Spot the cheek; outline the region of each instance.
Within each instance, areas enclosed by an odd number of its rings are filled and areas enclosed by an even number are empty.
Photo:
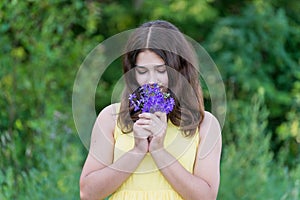
[[[160,75],[158,81],[159,79],[159,83],[160,82],[166,87],[168,87],[168,82],[169,82],[167,73]]]
[[[135,76],[137,82],[140,86],[146,84],[147,83],[147,79],[145,75],[138,74],[136,71]]]

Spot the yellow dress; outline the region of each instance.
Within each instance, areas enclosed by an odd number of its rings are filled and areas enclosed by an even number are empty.
[[[108,200],[175,200],[182,199],[180,195],[174,190],[172,188],[156,166],[154,161],[149,153],[144,158],[134,173],[123,183],[121,187],[110,196]],[[181,133],[177,126],[174,125],[169,121],[165,141],[165,147],[169,153],[173,155],[183,166],[187,170],[192,173],[193,171],[194,162],[199,142],[199,134],[196,133],[193,137],[184,137]],[[114,160],[115,161],[121,157],[126,152],[133,148],[134,142],[133,133],[123,134],[118,126],[116,125],[114,135],[115,139]]]

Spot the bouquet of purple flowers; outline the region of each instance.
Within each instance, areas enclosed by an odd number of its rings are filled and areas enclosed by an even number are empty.
[[[142,86],[139,87],[136,91],[129,95],[129,105],[133,110],[135,112],[141,111],[143,113],[145,112],[154,113],[159,111],[167,114],[171,112],[173,110],[175,103],[175,101],[173,97],[171,97],[171,92],[167,89],[163,87],[161,87],[156,83],[154,84],[146,84]]]

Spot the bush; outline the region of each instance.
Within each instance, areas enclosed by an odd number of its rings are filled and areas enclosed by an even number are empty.
[[[300,198],[299,189],[299,166],[296,170],[291,170],[284,164],[283,160],[276,162],[272,159],[274,154],[270,150],[270,132],[267,132],[267,120],[269,112],[264,104],[262,93],[253,97],[251,101],[247,105],[231,100],[228,107],[229,112],[227,122],[230,121],[230,128],[226,127],[223,132],[223,136],[227,134],[227,139],[222,156],[221,169],[221,182],[219,195],[219,199],[295,199]],[[284,151],[281,151],[281,157],[284,157]],[[239,115],[233,114],[239,112]]]
[[[299,199],[299,179],[300,175],[299,160],[299,81],[299,54],[300,32],[298,9],[299,5],[298,1],[272,1],[276,7],[267,2],[257,1],[246,2],[230,1],[230,5],[217,1],[136,1],[133,6],[130,1],[83,1],[79,0],[19,1],[0,1],[0,111],[0,199],[78,199],[79,194],[78,181],[81,168],[87,152],[82,153],[83,147],[75,133],[71,111],[71,96],[75,74],[87,53],[104,39],[129,28],[134,28],[145,21],[161,18],[168,20],[179,26],[182,31],[200,42],[205,41],[205,45],[216,62],[226,83],[229,98],[228,113],[224,133],[224,153],[222,159],[222,171],[220,193],[220,199],[269,199]],[[114,84],[121,75],[120,60],[116,60],[104,74],[97,89],[96,99],[100,99],[95,104],[97,112],[109,103]],[[249,99],[256,94],[259,89],[265,91],[265,107],[259,95],[251,103]]]
[[[71,199],[77,199],[79,194],[78,181],[83,158],[81,152],[82,148],[72,122],[71,107],[71,98],[73,82],[77,69],[87,51],[95,41],[86,39],[89,32],[85,35],[80,32],[78,27],[84,23],[84,15],[88,12],[82,1],[53,1],[44,2],[38,1],[0,1],[0,44],[1,48],[0,59],[1,68],[0,73],[0,111],[0,143],[1,147],[0,152],[0,199]],[[79,13],[77,17],[71,17],[75,13]]]
[[[22,200],[37,199],[77,199],[79,195],[79,187],[78,183],[82,162],[82,150],[80,142],[77,135],[68,125],[69,118],[71,117],[58,112],[51,116],[40,119],[31,123],[37,123],[38,127],[38,132],[36,132],[30,147],[27,147],[26,152],[20,152],[21,147],[27,142],[20,139],[20,135],[16,131],[12,138],[6,137],[10,140],[6,145],[5,154],[0,156],[5,159],[5,163],[1,162],[0,181],[0,199],[18,199]],[[31,161],[25,161],[29,159]],[[3,153],[3,148],[1,152]],[[24,153],[26,157],[24,158]]]
[[[261,3],[250,4],[241,10],[240,16],[233,15],[222,18],[218,22],[214,27],[211,35],[209,35],[206,45],[220,69],[227,87],[232,89],[234,97],[240,100],[246,100],[256,92],[261,87],[265,89],[266,95],[266,102],[268,109],[272,111],[269,116],[271,120],[270,126],[275,130],[278,125],[285,121],[284,114],[290,107],[293,101],[290,92],[293,87],[293,82],[296,81],[296,74],[299,73],[298,59],[294,55],[295,50],[293,46],[286,46],[291,43],[295,44],[300,44],[299,29],[289,25],[290,22],[283,9],[275,9],[268,3]]]
[[[241,8],[239,15],[233,14],[220,19],[214,27],[205,44],[215,61],[221,72],[224,81],[229,93],[233,99],[237,99],[246,106],[249,102],[248,99],[254,95],[262,87],[265,92],[265,102],[268,110],[270,111],[268,119],[268,125],[267,129],[272,132],[272,143],[271,147],[277,160],[277,153],[284,143],[290,143],[285,147],[289,148],[290,155],[285,162],[295,167],[299,162],[291,162],[292,157],[300,153],[299,140],[295,133],[299,128],[294,131],[288,130],[284,127],[294,122],[290,118],[296,119],[299,114],[299,101],[296,94],[298,90],[300,68],[299,67],[299,54],[295,46],[300,45],[300,39],[299,35],[300,31],[299,26],[293,19],[289,18],[283,8],[276,8],[272,6],[270,2],[254,1]]]

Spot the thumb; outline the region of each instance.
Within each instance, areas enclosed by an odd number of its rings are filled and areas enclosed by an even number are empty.
[[[166,122],[167,120],[167,114],[163,112],[156,112],[154,113],[161,121]]]

